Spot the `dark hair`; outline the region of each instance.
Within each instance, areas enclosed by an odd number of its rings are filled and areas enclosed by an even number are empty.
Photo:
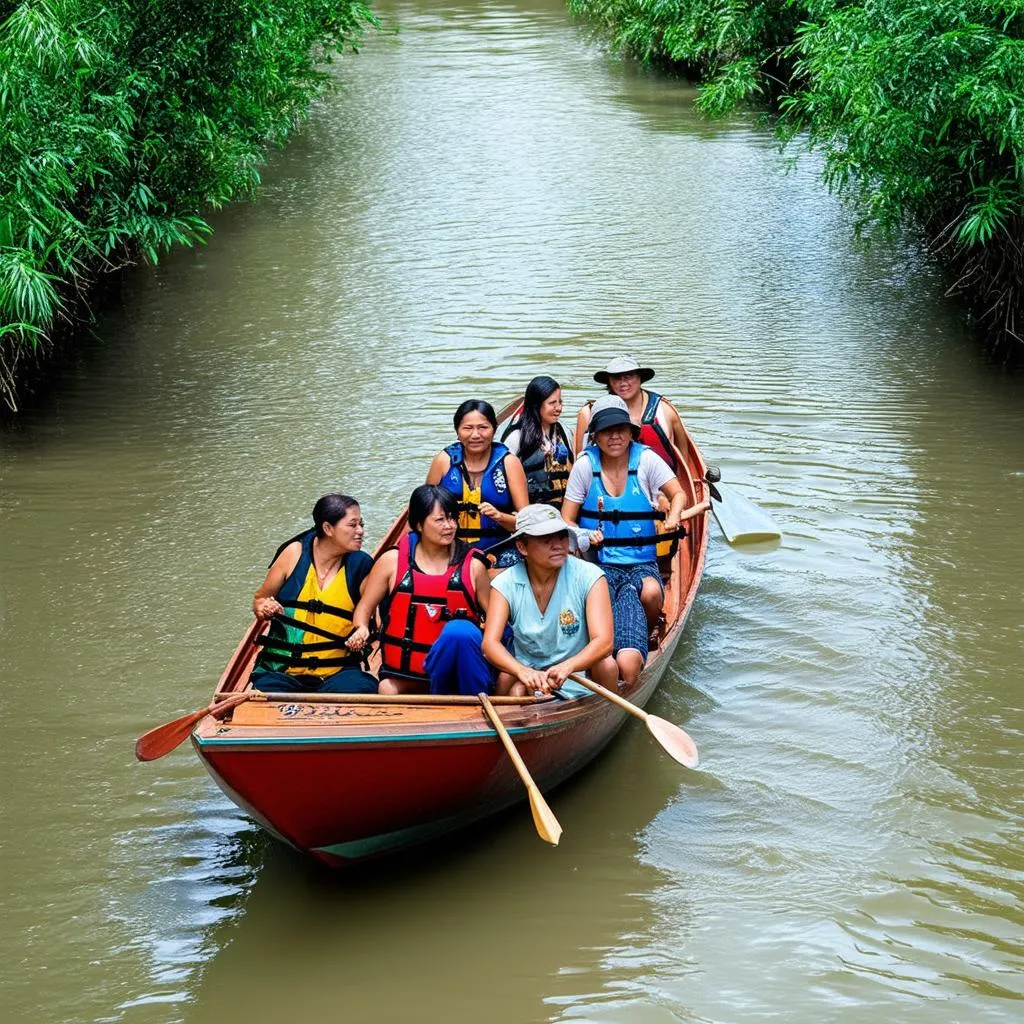
[[[448,516],[457,521],[459,516],[459,502],[456,496],[446,489],[437,485],[424,484],[415,488],[410,497],[407,518],[409,529],[420,534],[424,522],[437,506]],[[449,564],[454,565],[460,563],[468,550],[468,545],[456,539]]]
[[[459,502],[454,494],[441,486],[428,484],[423,484],[414,489],[409,499],[408,514],[409,529],[420,533],[424,521],[433,511],[435,507],[439,505],[445,514],[455,519],[459,517]]]
[[[523,409],[519,421],[520,436],[518,457],[523,461],[533,454],[541,445],[543,437],[543,427],[540,417],[540,407],[560,386],[551,376],[537,376],[530,381],[526,389]]]
[[[457,431],[464,417],[473,411],[483,415],[495,430],[497,429],[497,418],[494,410],[490,403],[482,400],[470,399],[460,404],[453,417],[454,427]]]
[[[348,495],[333,493],[321,497],[314,506],[312,513],[317,536],[322,538],[324,534],[323,527],[325,523],[336,524],[352,507],[358,507],[358,502]]]

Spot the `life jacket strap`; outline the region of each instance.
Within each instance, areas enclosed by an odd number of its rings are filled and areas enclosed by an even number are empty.
[[[352,611],[328,604],[316,599],[303,601],[295,600],[278,600],[283,607],[308,611],[315,614],[328,613],[340,618],[352,620]]]
[[[296,655],[284,656],[268,651],[267,656],[272,662],[285,667],[308,667],[312,668],[341,667],[353,665],[359,665],[362,661],[362,655],[354,652],[347,656],[331,658],[305,657]]]
[[[624,511],[619,509],[601,510],[584,506],[580,511],[580,515],[603,522],[609,522],[617,524],[623,521],[657,521],[666,519],[666,513],[660,510],[640,511]]]
[[[283,653],[295,653],[301,651],[308,652],[338,649],[339,644],[335,641],[324,641],[305,643],[291,641],[265,634],[255,638],[254,643],[258,646],[265,648],[273,648]]]
[[[407,637],[398,637],[381,634],[380,643],[381,648],[388,646],[393,646],[402,649],[403,651],[427,653],[431,650],[432,644],[415,641]]]
[[[342,643],[348,638],[302,621],[280,614],[273,616],[273,620],[282,624],[295,627],[309,633]]]
[[[657,546],[664,542],[683,538],[688,535],[685,527],[680,526],[677,530],[658,533],[653,536],[605,539],[601,546],[608,547]]]

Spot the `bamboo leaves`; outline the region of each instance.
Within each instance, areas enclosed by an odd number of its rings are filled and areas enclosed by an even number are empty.
[[[283,142],[329,79],[315,65],[348,48],[375,19],[365,4],[348,0],[214,0],[199,5],[172,0],[27,0],[0,4],[0,76],[0,302],[0,396],[13,406],[13,367],[45,339],[58,312],[74,316],[76,303],[100,272],[139,257],[155,262],[170,246],[200,242],[210,233],[202,212],[254,192],[265,147]]]

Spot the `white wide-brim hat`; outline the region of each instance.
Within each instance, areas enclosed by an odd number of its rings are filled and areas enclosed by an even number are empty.
[[[634,357],[622,355],[612,359],[603,370],[597,371],[594,375],[594,380],[599,383],[607,385],[610,376],[637,372],[642,383],[651,379],[656,374],[653,368],[641,366]]]

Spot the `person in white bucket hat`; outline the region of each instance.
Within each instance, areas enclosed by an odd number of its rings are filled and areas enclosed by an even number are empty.
[[[530,504],[517,513],[513,539],[523,560],[493,578],[482,653],[498,672],[496,691],[500,694],[523,695],[560,689],[570,673],[585,673],[600,684],[615,689],[619,681],[616,661],[611,657],[614,630],[611,604],[605,573],[594,564],[570,556],[570,527],[550,504]],[[513,652],[509,652],[501,642],[507,624],[513,633]]]
[[[605,368],[594,373],[594,380],[607,387],[609,394],[618,396],[626,403],[630,416],[639,427],[639,441],[653,449],[675,472],[677,468],[673,444],[682,451],[686,444],[686,434],[680,417],[672,403],[656,392],[642,389],[642,385],[655,376],[654,368],[643,366],[632,356],[619,355],[609,361]],[[575,443],[577,451],[581,451],[589,442],[589,423],[594,410],[594,402],[587,402],[578,414]]]

